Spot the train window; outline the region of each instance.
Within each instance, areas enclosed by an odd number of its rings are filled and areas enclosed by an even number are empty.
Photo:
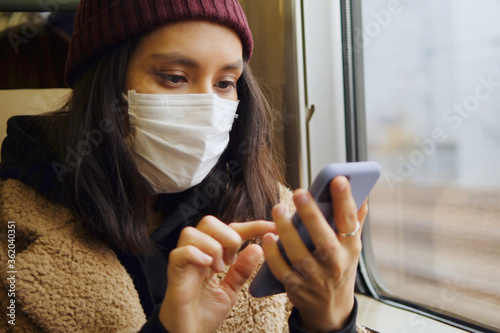
[[[415,305],[430,313],[495,332],[500,326],[500,246],[500,115],[499,111],[500,101],[500,2],[493,0],[445,0],[439,1],[373,0],[361,2],[362,21],[353,25],[353,46],[363,52],[367,158],[381,163],[384,172],[370,198],[370,228],[365,237],[364,257],[373,286],[380,298]]]
[[[30,89],[53,88],[65,88],[64,71],[70,39],[73,32],[73,25],[75,17],[75,11],[78,1],[65,0],[64,3],[40,1],[5,1],[0,4],[0,51],[0,89]]]

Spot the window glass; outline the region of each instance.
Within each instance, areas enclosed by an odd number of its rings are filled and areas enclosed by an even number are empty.
[[[500,327],[500,200],[500,22],[500,0],[420,0],[373,0],[362,2],[363,24],[354,31],[355,45],[363,49],[365,81],[368,158],[382,164],[383,173],[370,198],[370,223],[372,249],[379,278],[378,284],[386,295],[409,300],[431,309],[480,322],[495,327]]]

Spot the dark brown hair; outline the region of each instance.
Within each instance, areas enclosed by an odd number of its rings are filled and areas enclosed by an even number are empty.
[[[74,82],[72,95],[64,107],[47,118],[48,140],[63,163],[53,165],[58,177],[64,184],[65,198],[70,198],[66,204],[98,234],[106,238],[116,248],[134,253],[150,252],[153,248],[148,236],[147,227],[150,216],[150,205],[146,202],[149,185],[139,173],[124,139],[127,134],[127,112],[122,93],[125,87],[125,78],[129,60],[139,40],[135,39],[118,46],[90,65],[80,78]],[[202,184],[198,185],[200,193],[218,187],[217,200],[211,200],[203,212],[214,215],[226,222],[254,219],[270,219],[271,207],[279,201],[279,184],[282,180],[279,157],[274,152],[272,110],[251,72],[246,65],[237,87],[240,101],[237,118],[234,123],[228,146],[217,164]]]

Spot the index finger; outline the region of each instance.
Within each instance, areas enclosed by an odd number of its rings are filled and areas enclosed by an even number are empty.
[[[339,233],[350,233],[356,229],[356,225],[358,222],[358,212],[355,201],[352,196],[350,184],[347,178],[343,176],[336,176],[330,184],[330,189],[333,200],[333,207],[335,224]],[[356,239],[354,237],[350,239]]]
[[[276,234],[276,226],[274,222],[259,220],[260,221],[242,222],[234,222],[229,224],[229,228],[230,227],[237,232],[244,241],[258,237],[263,237],[264,234],[268,233],[272,233]]]
[[[236,232],[231,228],[229,228],[226,224],[215,217],[208,215],[203,218],[198,224],[196,229],[206,234],[218,242],[222,248],[223,252],[223,256],[225,263],[229,264],[233,264],[236,259],[238,251],[242,244],[242,237]]]

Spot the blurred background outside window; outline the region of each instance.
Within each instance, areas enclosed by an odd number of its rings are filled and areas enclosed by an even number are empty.
[[[372,0],[362,2],[363,26],[357,28],[354,36],[364,55],[368,158],[382,163],[383,173],[371,197],[371,242],[380,284],[387,295],[409,300],[438,311],[474,319],[495,327],[500,327],[500,52],[500,0],[420,0]]]

